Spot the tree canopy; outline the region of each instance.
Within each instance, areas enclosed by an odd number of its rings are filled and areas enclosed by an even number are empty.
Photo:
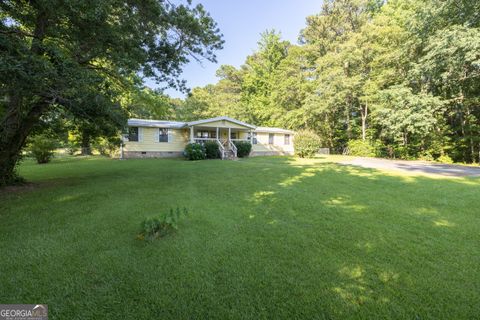
[[[201,88],[195,88],[183,104],[183,108],[198,110],[190,114],[195,117],[229,115],[258,125],[279,126],[297,130],[305,128],[311,129],[321,136],[324,146],[338,152],[348,151],[348,142],[360,139],[374,147],[378,156],[408,158],[437,158],[445,155],[462,162],[478,162],[480,151],[480,24],[480,3],[476,1],[430,0],[328,0],[323,3],[320,12],[306,18],[306,26],[300,32],[298,45],[282,40],[280,34],[272,30],[262,34],[257,49],[238,70],[231,66],[220,66],[218,83]]]
[[[140,86],[144,78],[150,78],[163,85],[185,89],[185,82],[179,77],[184,64],[193,59],[217,60],[214,52],[222,47],[221,35],[215,23],[201,5],[191,5],[190,1],[176,4],[167,1],[115,0],[90,1],[78,0],[45,0],[19,1],[0,0],[0,184],[12,182],[15,178],[14,169],[26,139],[43,118],[48,118],[49,113],[59,108],[75,115],[75,118],[90,119],[98,126],[99,109],[102,116],[113,115],[116,108],[124,102],[123,96],[130,90]]]
[[[216,24],[201,5],[192,5],[190,1],[176,4],[170,2],[133,0],[77,1],[52,0],[18,1],[7,0],[0,3],[0,185],[16,180],[14,170],[28,136],[44,127],[52,128],[64,122],[85,138],[115,137],[128,117],[189,120],[224,115],[260,125],[312,130],[321,137],[322,144],[336,152],[348,152],[348,146],[360,140],[379,156],[406,158],[450,158],[463,162],[480,162],[480,3],[476,0],[325,0],[318,13],[309,16],[296,44],[284,40],[276,30],[267,30],[261,34],[256,52],[246,57],[240,68],[222,64],[217,71],[218,83],[192,89],[186,100],[173,99],[162,93],[162,85],[187,90],[181,75],[182,66],[190,60],[216,60],[215,51],[222,47],[223,41]],[[160,84],[157,90],[145,89],[142,83],[148,77]]]

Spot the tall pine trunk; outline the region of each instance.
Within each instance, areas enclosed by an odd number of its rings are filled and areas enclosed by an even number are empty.
[[[365,141],[366,139],[366,128],[368,112],[368,106],[367,101],[362,109],[361,107],[361,113],[362,131],[362,140]]]

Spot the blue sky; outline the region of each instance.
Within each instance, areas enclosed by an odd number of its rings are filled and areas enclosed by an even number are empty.
[[[217,82],[215,72],[221,64],[228,64],[238,67],[245,61],[246,56],[252,53],[256,48],[261,33],[267,29],[275,29],[281,32],[283,38],[296,44],[300,30],[305,27],[305,18],[320,11],[322,0],[210,0],[194,0],[194,4],[199,2],[203,4],[206,9],[217,23],[224,36],[225,43],[223,50],[217,52],[217,65],[204,60],[201,66],[195,60],[184,67],[183,78],[187,80],[187,85],[191,88]],[[182,93],[170,89],[165,91],[172,97],[184,97]],[[152,83],[148,83],[152,87],[156,86]]]

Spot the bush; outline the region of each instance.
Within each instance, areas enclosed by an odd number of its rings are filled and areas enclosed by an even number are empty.
[[[208,159],[213,159],[220,158],[220,152],[218,143],[214,141],[206,141],[204,145],[206,157]]]
[[[419,156],[418,159],[418,160],[425,161],[434,161],[434,159],[433,155],[429,152],[425,152]]]
[[[204,146],[200,144],[196,143],[190,143],[186,146],[185,151],[185,156],[190,160],[202,160],[206,158],[206,154]]]
[[[93,148],[97,150],[101,155],[110,157],[114,157],[118,155],[119,149],[119,147],[122,142],[120,139],[112,139],[100,138],[93,142]]]
[[[65,151],[70,155],[75,155],[80,149],[79,145],[77,143],[68,141],[65,145]]]
[[[318,135],[314,131],[310,130],[300,130],[295,134],[294,141],[294,151],[296,155],[302,158],[313,157],[318,151],[321,145],[321,141]]]
[[[347,146],[348,150],[347,154],[350,155],[354,156],[373,157],[376,155],[375,148],[372,144],[365,140],[366,141],[360,139],[356,140],[349,140]]]
[[[178,223],[182,215],[185,216],[188,214],[188,210],[185,207],[182,211],[177,206],[176,210],[171,209],[166,213],[158,217],[153,217],[145,219],[141,224],[141,229],[139,234],[137,237],[138,239],[143,240],[151,241],[157,238],[163,237],[174,231],[178,229]]]
[[[30,153],[36,160],[38,164],[42,164],[50,162],[50,161],[53,156],[53,152],[57,146],[57,142],[51,138],[45,135],[37,135],[31,139],[30,143],[28,148]]]
[[[66,143],[64,144],[65,150],[69,155],[75,155],[80,149],[80,147],[77,136],[76,136],[71,132],[69,130]]]
[[[250,142],[246,141],[234,141],[234,143],[237,149],[237,156],[241,158],[249,156],[252,148],[252,144]]]
[[[436,161],[440,162],[441,163],[449,164],[453,164],[454,162],[450,156],[446,155],[441,155]]]

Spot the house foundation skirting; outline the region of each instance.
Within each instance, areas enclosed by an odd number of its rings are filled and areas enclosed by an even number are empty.
[[[130,158],[174,158],[183,157],[183,152],[175,151],[148,151],[144,152],[138,151],[124,151],[123,157],[127,159]]]

